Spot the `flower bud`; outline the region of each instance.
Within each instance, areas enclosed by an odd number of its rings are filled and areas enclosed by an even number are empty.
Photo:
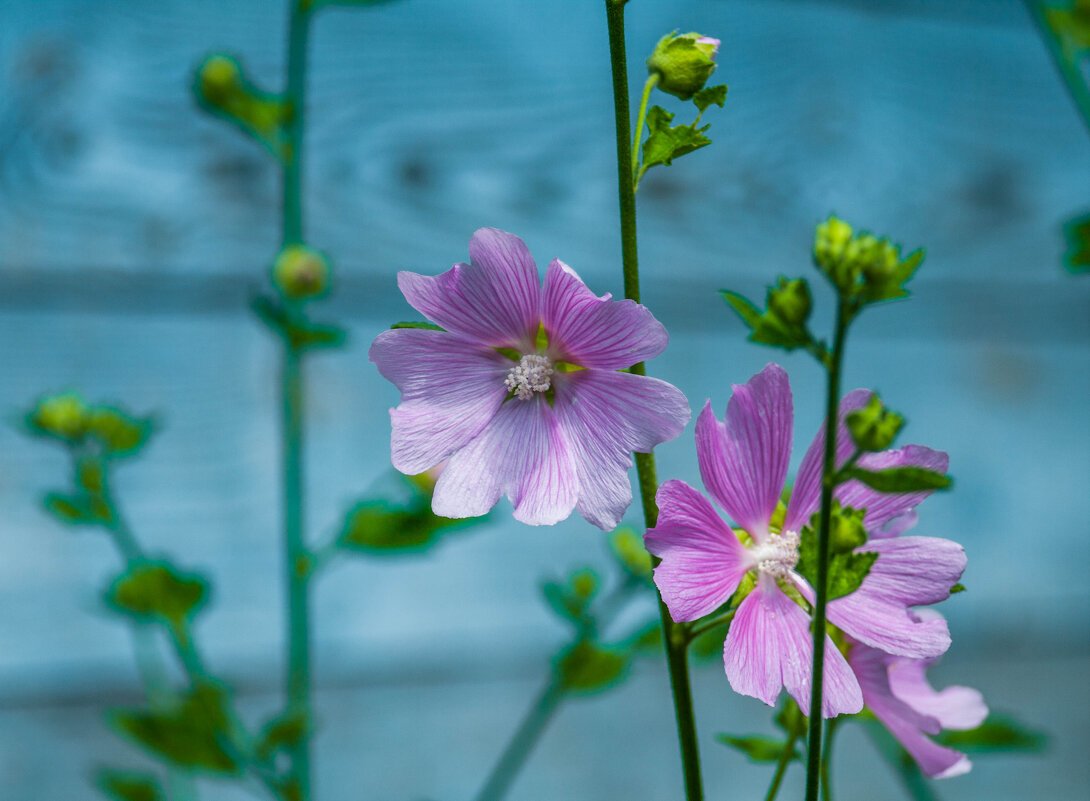
[[[831,274],[838,264],[844,259],[845,251],[852,237],[852,229],[850,225],[834,216],[817,226],[815,234],[814,257],[818,265],[824,272]]]
[[[863,522],[865,511],[848,508],[842,508],[836,502],[830,520],[830,548],[832,553],[837,554],[848,553],[867,542],[867,536]]]
[[[222,107],[228,105],[232,98],[240,92],[242,88],[241,72],[238,63],[231,57],[217,54],[207,57],[197,70],[197,76],[199,91],[206,100],[214,105]]]
[[[273,266],[272,279],[274,284],[285,299],[292,300],[310,299],[324,294],[328,290],[329,274],[329,265],[323,254],[304,245],[289,245],[280,252]]]
[[[68,441],[81,439],[86,434],[88,408],[80,396],[74,393],[64,393],[41,399],[28,417],[29,424],[43,433]]]
[[[893,275],[900,261],[899,249],[886,239],[875,241],[867,258],[861,265],[863,276],[869,282],[884,283]]]
[[[870,452],[881,451],[890,447],[904,423],[904,418],[899,414],[885,408],[877,395],[873,395],[866,406],[848,414],[845,421],[853,441],[860,450]]]
[[[715,60],[720,44],[720,40],[694,33],[681,34],[669,33],[659,41],[647,62],[649,73],[658,76],[658,88],[683,100],[688,100],[703,87],[716,68]]]
[[[781,276],[776,287],[770,288],[767,301],[768,311],[779,321],[785,325],[792,328],[802,325],[808,318],[811,310],[812,302],[811,295],[806,281],[802,279],[789,280]]]

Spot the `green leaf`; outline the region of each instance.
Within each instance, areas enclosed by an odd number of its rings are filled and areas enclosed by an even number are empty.
[[[290,749],[305,738],[309,732],[309,727],[306,715],[296,712],[277,717],[267,723],[264,727],[254,746],[254,753],[257,759],[262,762],[268,762],[273,755],[279,751]]]
[[[657,656],[661,657],[664,653],[664,642],[661,621],[655,620],[649,622],[639,629],[622,644],[632,654],[636,656]]]
[[[111,455],[120,456],[132,455],[142,448],[154,430],[154,423],[152,419],[134,417],[119,409],[107,406],[90,407],[87,419],[87,433],[101,444],[102,448]]]
[[[610,533],[608,540],[611,552],[627,576],[640,582],[650,584],[652,577],[652,569],[651,556],[645,549],[642,538],[635,530],[627,526],[621,526]]]
[[[1042,732],[1031,729],[1010,716],[992,712],[981,726],[974,729],[961,731],[945,730],[935,738],[941,744],[967,753],[978,754],[1001,752],[1041,752],[1047,747],[1048,737]]]
[[[112,521],[112,513],[109,506],[100,496],[87,493],[80,493],[71,495],[60,493],[49,493],[42,499],[45,510],[64,523],[70,525],[105,525]]]
[[[831,600],[849,595],[860,587],[879,555],[873,552],[855,553],[851,552],[841,553],[830,553],[828,568],[827,600]],[[813,587],[817,588],[818,540],[817,530],[811,527],[816,525],[819,512],[815,514],[810,526],[804,527],[800,536],[799,557],[795,570],[806,579]]]
[[[675,115],[658,106],[653,106],[648,113],[646,119],[649,134],[642,146],[642,159],[641,174],[651,167],[659,164],[666,165],[672,164],[672,160],[709,144],[711,140],[702,134],[709,126],[697,128],[695,123],[689,125],[669,126]]]
[[[1064,232],[1068,248],[1064,256],[1064,264],[1071,273],[1084,273],[1090,270],[1090,214],[1072,219],[1064,225]]]
[[[430,322],[420,321],[403,321],[391,325],[390,329],[418,329],[438,331],[446,331],[441,327]]]
[[[960,583],[957,583],[950,588],[950,593],[951,595],[959,593],[966,591],[966,587]]]
[[[787,741],[769,737],[752,735],[740,737],[726,734],[719,734],[716,738],[718,742],[724,745],[735,748],[742,752],[752,761],[756,763],[775,763],[780,760],[787,746]],[[796,746],[792,753],[790,760],[802,760],[802,755]]]
[[[101,459],[93,456],[83,456],[78,459],[75,466],[76,484],[93,497],[101,497],[104,486],[105,472]]]
[[[905,466],[872,471],[857,467],[852,467],[846,471],[846,477],[860,481],[871,488],[883,493],[901,493],[949,489],[953,483],[950,477],[921,467]]]
[[[573,572],[565,582],[547,581],[542,584],[542,592],[548,604],[557,615],[578,625],[586,625],[593,622],[588,615],[589,607],[598,590],[600,582],[596,573],[591,568],[584,568]]]
[[[907,257],[896,264],[891,273],[882,280],[867,280],[859,290],[859,297],[865,303],[873,303],[904,298],[911,294],[903,287],[913,276],[923,261],[925,252],[921,249],[912,253]]]
[[[485,518],[452,519],[438,516],[431,512],[425,497],[407,505],[399,505],[383,500],[367,500],[359,502],[347,513],[337,545],[344,549],[373,554],[391,554],[421,551],[436,544],[442,535],[474,524]]]
[[[166,797],[163,792],[157,779],[152,775],[136,772],[105,769],[98,772],[95,783],[102,793],[114,801],[165,801]]]
[[[623,678],[629,666],[629,660],[626,654],[616,648],[606,647],[588,640],[581,640],[561,653],[554,666],[558,680],[567,691],[575,694],[588,695],[603,691],[619,683]]]
[[[287,307],[279,302],[260,295],[252,300],[251,307],[257,316],[274,332],[296,350],[336,347],[344,343],[347,333],[341,326],[311,322],[300,309]]]
[[[755,330],[762,322],[762,311],[746,298],[740,294],[729,290],[720,290],[721,294],[729,305],[733,308],[743,321],[751,330]]]
[[[721,290],[721,294],[751,331],[748,341],[791,350],[804,347],[812,343],[804,325],[787,325],[766,311],[762,312],[751,302],[743,296],[730,290]]]
[[[238,774],[241,767],[231,743],[225,693],[221,688],[210,684],[203,684],[189,692],[174,709],[166,711],[134,710],[114,710],[111,716],[111,723],[118,731],[166,761],[184,767],[222,774]]]
[[[718,86],[707,87],[697,92],[694,96],[692,100],[702,114],[712,104],[723,107],[727,94],[729,88],[725,85],[716,85]]]
[[[106,593],[106,599],[109,604],[123,613],[141,620],[159,620],[176,625],[191,615],[207,601],[209,582],[199,575],[178,572],[169,562],[142,562],[132,566],[114,581]]]

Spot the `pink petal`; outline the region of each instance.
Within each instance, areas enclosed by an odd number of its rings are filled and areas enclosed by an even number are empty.
[[[567,517],[575,506],[579,485],[571,453],[552,409],[541,394],[527,400],[511,399],[502,405],[493,419],[475,439],[451,456],[436,483],[432,507],[437,515],[455,518],[481,515],[491,509],[502,495],[508,495],[514,507],[514,518],[532,525],[553,524]]]
[[[785,530],[800,531],[819,508],[825,443],[825,426],[824,421],[800,463],[788,505],[784,526]],[[866,405],[873,394],[870,390],[858,389],[849,393],[841,400],[838,411],[838,431],[836,443],[835,463],[838,468],[854,453],[855,447],[844,421],[848,413]]]
[[[610,293],[597,298],[569,266],[555,258],[549,265],[545,278],[542,306],[543,321],[549,338],[549,354],[554,358],[586,367],[622,369],[661,354],[669,341],[666,329],[655,319],[647,308],[630,300],[612,301]]]
[[[779,365],[769,364],[742,386],[735,385],[727,409],[725,422],[721,423],[714,417],[709,400],[698,419],[696,429],[697,454],[703,481],[713,497],[732,518],[759,542],[767,535],[769,520],[778,503],[786,476],[791,449],[793,406],[787,374]]]
[[[983,723],[988,714],[988,708],[980,692],[972,688],[954,685],[937,692],[927,680],[926,670],[931,661],[916,659],[897,659],[889,667],[888,673],[889,685],[892,695],[919,713],[936,719],[944,729],[966,730],[975,728]]]
[[[517,236],[493,228],[483,228],[475,233],[469,243],[471,264],[458,264],[438,276],[427,276],[404,271],[398,274],[398,285],[410,304],[433,322],[458,335],[494,347],[512,347],[525,351],[532,350],[540,319],[540,287],[536,266],[526,246]]]
[[[408,474],[416,474],[436,465],[476,436],[493,417],[508,392],[503,382],[511,362],[492,349],[471,343],[445,332],[414,329],[397,329],[381,333],[372,344],[369,357],[383,375],[397,386],[402,394],[402,403],[392,411],[392,461],[395,468]]]
[[[755,590],[742,602],[731,625],[725,644],[724,659],[727,677],[736,692],[755,697],[770,705],[774,704],[783,685],[804,711],[809,709],[813,654],[809,615],[785,594],[770,576],[762,575]],[[857,713],[862,709],[863,701],[858,683],[843,656],[830,638],[826,637],[822,705],[823,717]]]
[[[678,389],[658,379],[607,370],[582,370],[554,375],[553,386],[555,390],[554,411],[571,453],[579,485],[578,510],[585,519],[605,530],[610,530],[616,526],[632,499],[628,470],[632,464],[631,452],[650,452],[656,445],[679,436],[690,416],[687,400]]]
[[[930,495],[931,491],[892,494],[878,492],[857,481],[851,481],[837,488],[836,495],[843,506],[859,509],[866,509],[864,524],[868,531],[878,528],[915,508]],[[922,467],[936,472],[945,473],[948,468],[949,461],[947,453],[916,445],[907,445],[899,449],[876,453],[867,453],[860,458],[858,465],[863,468],[876,471],[893,467],[908,466]]]
[[[654,580],[675,622],[696,620],[712,612],[728,600],[749,568],[755,564],[753,557],[702,494],[681,480],[669,480],[659,488],[656,500],[659,508],[658,524],[646,532],[645,543],[648,551],[663,560],[654,570]]]

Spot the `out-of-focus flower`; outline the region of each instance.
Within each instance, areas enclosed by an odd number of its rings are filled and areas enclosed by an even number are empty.
[[[896,738],[916,761],[923,773],[932,778],[946,778],[963,774],[971,769],[971,761],[962,753],[934,742],[927,735],[937,735],[942,729],[965,730],[979,726],[987,718],[988,710],[979,691],[967,687],[951,686],[939,691],[933,690],[926,677],[926,670],[935,660],[916,659],[894,656],[860,643],[854,643],[849,650],[848,660],[861,686],[865,704]],[[938,613],[921,609],[920,617],[938,617]]]
[[[646,534],[647,549],[662,560],[653,577],[675,621],[692,621],[709,614],[728,601],[746,578],[753,590],[739,604],[726,639],[724,655],[726,673],[734,690],[773,704],[783,686],[804,709],[809,707],[812,652],[810,618],[800,598],[813,602],[813,589],[796,571],[800,533],[819,506],[824,430],[820,431],[805,456],[781,524],[772,523],[786,476],[791,450],[793,407],[787,375],[781,366],[770,364],[743,386],[735,386],[724,423],[717,420],[708,402],[697,420],[696,445],[702,477],[707,490],[742,530],[744,543],[704,496],[681,480],[668,481],[658,490],[659,524]],[[873,539],[855,550],[880,554],[858,590],[828,603],[828,620],[861,641],[913,656],[934,656],[946,650],[950,640],[944,622],[917,620],[907,607],[941,601],[960,576],[965,564],[963,551],[956,543],[930,538],[897,538],[914,520],[911,511],[928,493],[880,494],[855,480],[839,487],[836,496],[842,506],[866,510],[863,523]],[[859,712],[863,703],[860,687],[843,656],[829,638],[826,643],[822,715]],[[898,450],[864,455],[857,463],[868,470],[907,464],[945,470],[947,455],[915,445]],[[843,424],[844,415],[868,402],[871,392],[858,389],[842,400],[836,448],[838,466],[849,458],[854,448]]]
[[[282,296],[290,300],[303,300],[320,296],[328,290],[330,269],[328,262],[324,255],[318,251],[301,244],[295,244],[285,247],[278,255],[272,267],[272,281]]]
[[[649,73],[659,75],[658,88],[683,100],[688,100],[703,87],[716,68],[715,60],[720,44],[720,40],[693,32],[684,34],[673,32],[661,38],[647,62]]]
[[[664,381],[619,371],[661,353],[668,341],[666,330],[643,305],[593,295],[571,268],[554,258],[541,285],[535,264],[521,238],[495,229],[481,229],[470,239],[470,264],[458,264],[436,277],[401,271],[398,285],[410,304],[443,330],[400,328],[381,333],[370,347],[370,359],[402,392],[401,404],[392,411],[392,462],[397,469],[413,475],[447,459],[434,489],[434,513],[455,518],[485,514],[505,494],[512,500],[515,519],[532,524],[552,524],[567,517],[575,507],[591,523],[608,530],[615,526],[632,499],[628,473],[632,451],[645,452],[679,434],[691,415],[684,394]]]

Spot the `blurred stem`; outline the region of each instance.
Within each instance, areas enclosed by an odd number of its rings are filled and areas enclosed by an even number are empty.
[[[1053,62],[1065,84],[1074,103],[1085,125],[1090,131],[1090,90],[1077,62],[1066,53],[1063,45],[1047,21],[1043,4],[1037,0],[1025,0],[1025,4],[1039,31],[1052,58]]]
[[[310,684],[309,578],[312,574],[303,528],[303,452],[304,386],[302,374],[302,352],[285,339],[281,376],[282,416],[284,559],[287,593],[287,661],[286,696],[288,712],[302,714],[310,731],[311,709]],[[310,18],[310,3],[306,0],[291,0],[288,27],[288,49],[285,99],[289,112],[285,128],[286,157],[283,162],[282,241],[284,246],[303,242],[304,227],[302,194],[307,46]],[[304,735],[290,749],[292,772],[298,784],[300,799],[309,799],[311,795],[310,738]]]
[[[618,190],[625,297],[638,303],[640,299],[637,248],[635,190],[632,162],[633,156],[624,28],[624,0],[605,0],[610,52],[615,119],[618,173]],[[703,791],[687,658],[687,642],[683,631],[675,625],[660,597],[659,604],[677,723],[687,801],[702,801]],[[651,528],[656,524],[658,511],[655,501],[657,482],[654,453],[635,453],[635,457],[646,527]],[[643,362],[631,366],[631,373],[645,375]]]
[[[838,728],[840,718],[832,718],[825,721],[825,742],[821,765],[821,794],[823,801],[833,801],[831,790],[831,762],[834,736]]]
[[[778,762],[777,767],[764,801],[774,801],[778,793],[787,769],[795,754],[795,745],[799,737],[804,733],[800,725],[801,717],[793,703],[789,701],[791,711],[791,725],[785,745]]]
[[[489,776],[484,786],[476,797],[476,801],[500,801],[523,766],[527,758],[565,696],[563,688],[550,676]]]
[[[632,168],[632,177],[635,191],[638,187],[640,175],[639,166],[639,150],[650,94],[659,81],[659,73],[651,73],[646,82],[637,116],[636,131],[633,141],[631,158]]]
[[[825,643],[830,527],[832,498],[836,480],[835,454],[839,427],[838,416],[840,374],[849,315],[844,298],[838,295],[833,350],[828,365],[828,376],[818,549],[818,558],[813,619],[813,654],[806,790],[805,801],[817,801],[822,766],[821,755],[823,677]]]

